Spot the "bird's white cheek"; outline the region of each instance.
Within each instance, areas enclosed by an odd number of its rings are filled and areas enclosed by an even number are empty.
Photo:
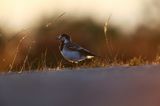
[[[66,38],[64,41],[65,44],[69,42]]]

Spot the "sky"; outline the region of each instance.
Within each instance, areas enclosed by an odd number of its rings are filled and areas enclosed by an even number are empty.
[[[139,25],[145,25],[149,27],[155,27],[160,21],[160,1],[158,0],[0,0],[0,26],[3,26],[8,29],[14,31],[18,31],[22,29],[24,29],[33,25],[37,22],[38,22],[38,19],[42,18],[42,15],[48,15],[46,16],[57,14],[61,14],[65,12],[65,16],[84,17],[89,16],[101,23],[104,24],[109,16],[111,16],[111,20],[110,21],[111,25],[112,25],[118,28],[122,31],[127,33],[131,33],[134,32]]]

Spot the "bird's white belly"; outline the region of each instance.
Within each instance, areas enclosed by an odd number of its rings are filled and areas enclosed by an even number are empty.
[[[81,61],[85,59],[85,57],[80,55],[80,53],[76,51],[72,51],[64,49],[64,51],[63,49],[61,53],[64,57],[64,58],[70,61]]]

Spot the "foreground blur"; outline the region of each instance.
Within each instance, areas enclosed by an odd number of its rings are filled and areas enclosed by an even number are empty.
[[[49,72],[49,70],[44,70],[47,72],[40,72],[34,73],[35,72],[28,73],[16,74],[0,75],[0,102],[1,106],[160,106],[159,96],[160,98],[160,91],[159,93],[160,85],[159,81],[160,79],[160,70],[159,72],[160,66],[158,65],[144,65],[146,66],[124,67],[125,66],[106,68],[108,69],[102,68],[76,69],[72,70],[66,69],[59,72]]]

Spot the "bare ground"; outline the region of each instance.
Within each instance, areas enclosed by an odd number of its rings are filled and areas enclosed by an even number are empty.
[[[134,67],[121,66],[105,68],[100,68],[78,69],[72,70],[68,69],[62,70],[58,72],[34,72],[18,74],[14,73],[2,75],[0,75],[0,106],[160,106],[160,65],[146,65],[144,66],[132,66]]]

